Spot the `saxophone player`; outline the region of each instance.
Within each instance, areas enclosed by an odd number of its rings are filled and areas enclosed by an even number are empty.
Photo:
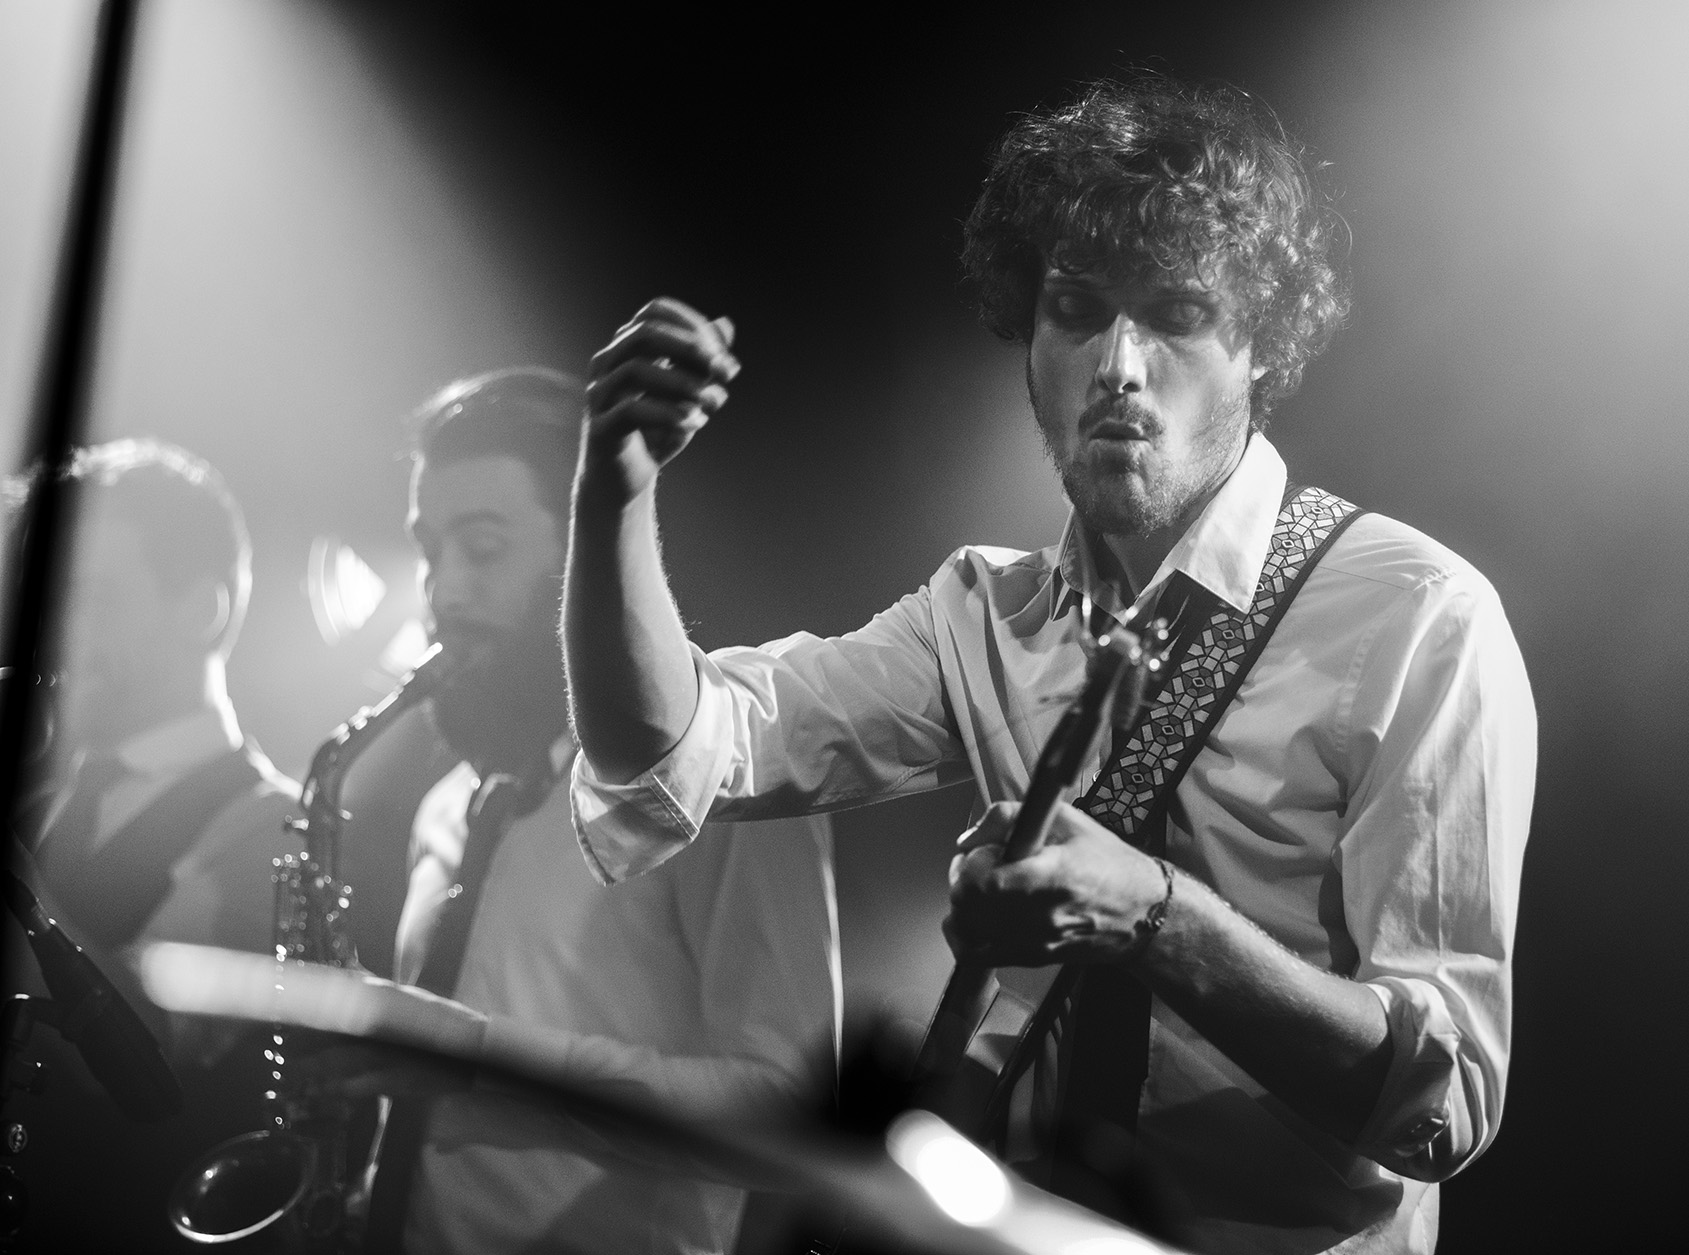
[[[241,511],[216,470],[188,451],[151,439],[121,439],[76,451],[66,474],[74,527],[64,588],[64,632],[51,646],[59,683],[49,769],[18,834],[33,851],[39,889],[52,899],[52,913],[122,987],[126,956],[154,940],[184,941],[266,952],[271,941],[271,859],[285,850],[283,819],[295,809],[297,790],[243,733],[225,684],[226,663],[238,635],[251,587],[251,548]],[[96,1085],[76,1053],[40,1031],[32,1044],[48,1066],[50,1085],[42,1095],[17,1095],[7,1110],[29,1128],[30,1144],[18,1164],[32,1196],[26,1231],[16,1249],[182,1250],[166,1220],[165,1201],[175,1175],[210,1143],[258,1124],[263,1074],[257,1032],[184,1017],[152,1023],[186,1095],[183,1113],[155,1126],[133,1125]],[[33,962],[14,929],[7,937],[7,990],[37,992]],[[20,519],[33,481],[23,476],[7,483],[9,513]]]
[[[575,382],[551,370],[519,367],[458,381],[421,410],[408,517],[437,638],[453,677],[431,699],[432,722],[458,762],[424,797],[413,818],[394,952],[394,976],[486,1011],[565,1031],[628,1088],[699,1116],[742,1114],[744,1102],[803,1093],[830,1074],[839,998],[826,821],[798,820],[800,834],[754,833],[699,843],[671,869],[611,891],[581,858],[563,782],[573,758],[555,625],[567,543],[568,498],[583,398]],[[734,1246],[743,1199],[735,1189],[594,1158],[570,1145],[559,1124],[506,1098],[461,1091],[396,1094],[382,1137],[368,1226],[368,1248],[428,1252],[572,1251],[727,1252]],[[428,1078],[393,1084],[396,1070],[364,1053],[366,1088],[429,1090]]]

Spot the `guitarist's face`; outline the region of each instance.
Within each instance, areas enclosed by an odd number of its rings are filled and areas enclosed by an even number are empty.
[[[1248,437],[1251,384],[1263,372],[1253,365],[1249,341],[1239,327],[1233,298],[1220,276],[1199,273],[1084,271],[1073,273],[1054,266],[1047,269],[1037,303],[1027,368],[1033,407],[1047,450],[1082,521],[1101,534],[1140,537],[1186,526],[1236,465]]]

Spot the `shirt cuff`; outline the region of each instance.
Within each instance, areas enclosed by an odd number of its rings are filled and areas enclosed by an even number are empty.
[[[731,704],[722,675],[697,646],[691,646],[698,683],[698,704],[689,727],[671,751],[653,767],[624,785],[602,780],[583,751],[576,755],[571,775],[570,802],[576,838],[590,871],[601,884],[610,885],[652,870],[695,840],[728,768],[732,752]]]
[[[1356,1151],[1400,1175],[1423,1181],[1439,1181],[1452,1175],[1471,1158],[1479,1146],[1460,1079],[1464,1065],[1459,1048],[1462,1038],[1439,994],[1421,982],[1392,977],[1378,977],[1366,984],[1381,1001],[1391,1030],[1392,1061],[1373,1114],[1357,1139]]]

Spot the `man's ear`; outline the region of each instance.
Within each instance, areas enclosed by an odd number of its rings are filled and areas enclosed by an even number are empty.
[[[232,597],[229,587],[224,581],[204,577],[194,580],[178,600],[175,617],[183,639],[209,650],[219,643],[227,629],[232,611]]]

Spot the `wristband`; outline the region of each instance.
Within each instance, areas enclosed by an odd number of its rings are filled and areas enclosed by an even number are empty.
[[[1163,926],[1173,897],[1174,879],[1170,865],[1164,859],[1151,857],[1162,873],[1165,884],[1164,896],[1149,908],[1142,918],[1134,922],[1128,945],[1128,953],[1135,954],[1142,950]]]

